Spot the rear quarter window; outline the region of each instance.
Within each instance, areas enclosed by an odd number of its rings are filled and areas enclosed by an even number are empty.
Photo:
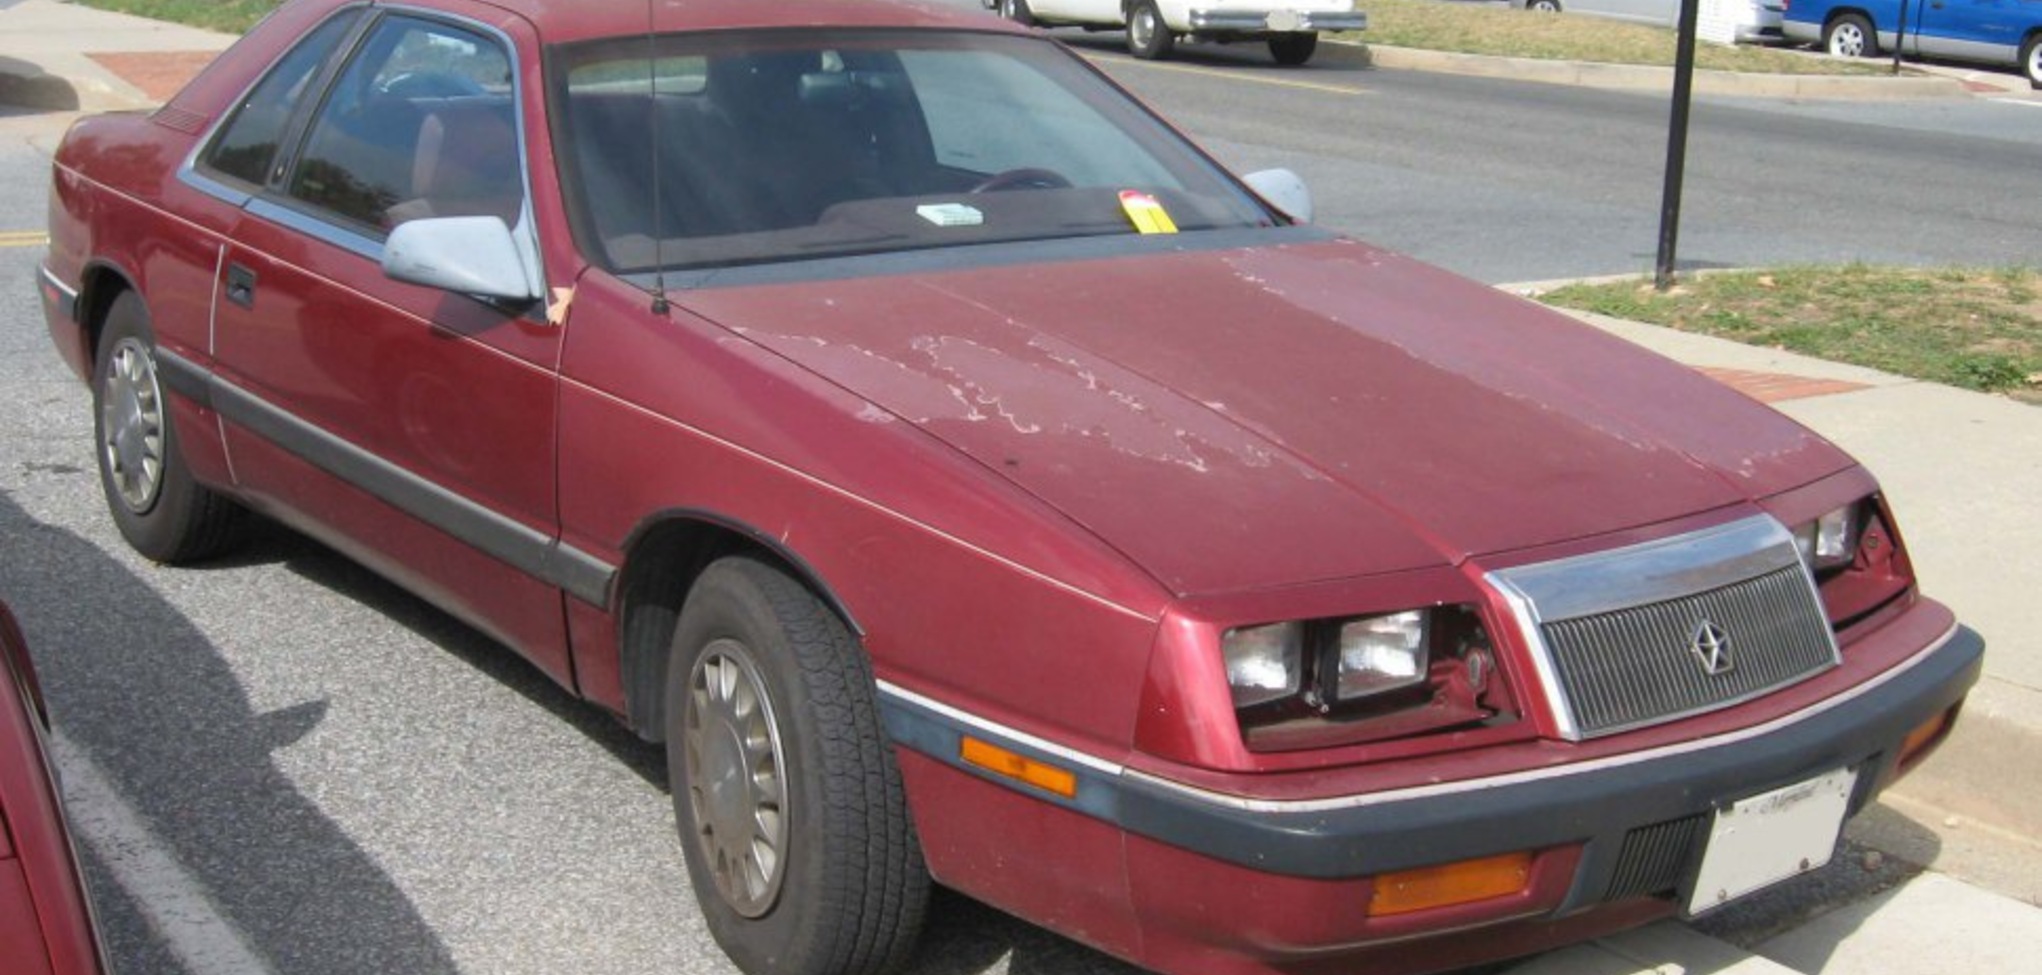
[[[318,74],[318,69],[329,59],[354,24],[359,12],[351,9],[324,22],[281,59],[235,108],[201,161],[210,172],[258,187],[270,181],[283,139]]]

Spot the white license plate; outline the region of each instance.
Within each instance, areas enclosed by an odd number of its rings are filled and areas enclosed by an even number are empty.
[[[1703,913],[1764,887],[1826,864],[1834,853],[1856,779],[1854,770],[1842,769],[1716,809],[1708,840],[1686,907],[1690,915]]]

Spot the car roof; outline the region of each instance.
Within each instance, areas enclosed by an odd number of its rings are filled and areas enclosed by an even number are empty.
[[[984,12],[909,0],[656,0],[591,3],[586,0],[484,0],[531,21],[548,44],[646,33],[649,15],[659,32],[767,28],[882,28],[987,30],[1020,33],[1021,28]]]

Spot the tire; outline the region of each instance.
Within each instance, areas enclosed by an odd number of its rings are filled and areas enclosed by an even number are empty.
[[[1561,0],[1529,0],[1525,6],[1528,11],[1544,13],[1559,13],[1563,11]]]
[[[1131,54],[1142,60],[1156,60],[1168,57],[1174,49],[1175,38],[1161,16],[1154,0],[1136,0],[1128,9],[1126,31],[1127,46]]]
[[[108,510],[123,537],[137,552],[154,561],[171,564],[198,560],[220,553],[235,542],[246,513],[236,505],[194,481],[181,455],[180,444],[163,391],[149,314],[138,294],[129,290],[114,298],[100,336],[94,375],[95,453]]]
[[[1831,55],[1838,57],[1876,57],[1879,53],[1877,36],[1871,22],[1863,16],[1855,13],[1847,13],[1833,19],[1825,26],[1822,37],[1823,49]]]
[[[919,932],[930,886],[889,742],[882,728],[870,666],[845,624],[798,581],[758,560],[742,556],[720,559],[705,570],[688,596],[671,645],[665,704],[669,776],[690,881],[711,933],[736,964],[750,975],[867,975],[895,967],[906,959]]]
[[[2022,46],[2020,53],[2020,63],[2022,72],[2030,83],[2033,89],[2042,90],[2042,33],[2036,33],[2029,36]]]
[[[1267,42],[1272,57],[1279,65],[1290,66],[1300,66],[1309,61],[1316,49],[1318,42],[1317,32],[1295,32],[1275,35],[1270,37]]]
[[[1023,26],[1034,26],[1034,20],[1027,0],[999,0],[998,11],[1003,18]]]

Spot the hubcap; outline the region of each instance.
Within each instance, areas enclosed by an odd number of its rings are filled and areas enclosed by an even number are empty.
[[[1834,34],[1832,40],[1832,54],[1847,57],[1857,57],[1862,55],[1864,48],[1864,37],[1855,24],[1840,26]]]
[[[153,361],[145,345],[135,338],[124,338],[113,349],[102,395],[101,447],[115,492],[129,510],[143,514],[154,505],[161,485],[164,455],[164,422],[161,396]]]
[[[2042,82],[2042,43],[2037,43],[2030,48],[2027,64],[2027,74],[2030,81]]]
[[[788,814],[782,749],[770,697],[747,648],[728,639],[712,642],[703,652],[690,677],[684,738],[686,782],[700,850],[726,903],[744,917],[759,918],[773,907],[783,879],[788,832]]]
[[[1159,27],[1150,7],[1144,5],[1135,11],[1131,23],[1134,41],[1138,47],[1145,49],[1151,46]]]

